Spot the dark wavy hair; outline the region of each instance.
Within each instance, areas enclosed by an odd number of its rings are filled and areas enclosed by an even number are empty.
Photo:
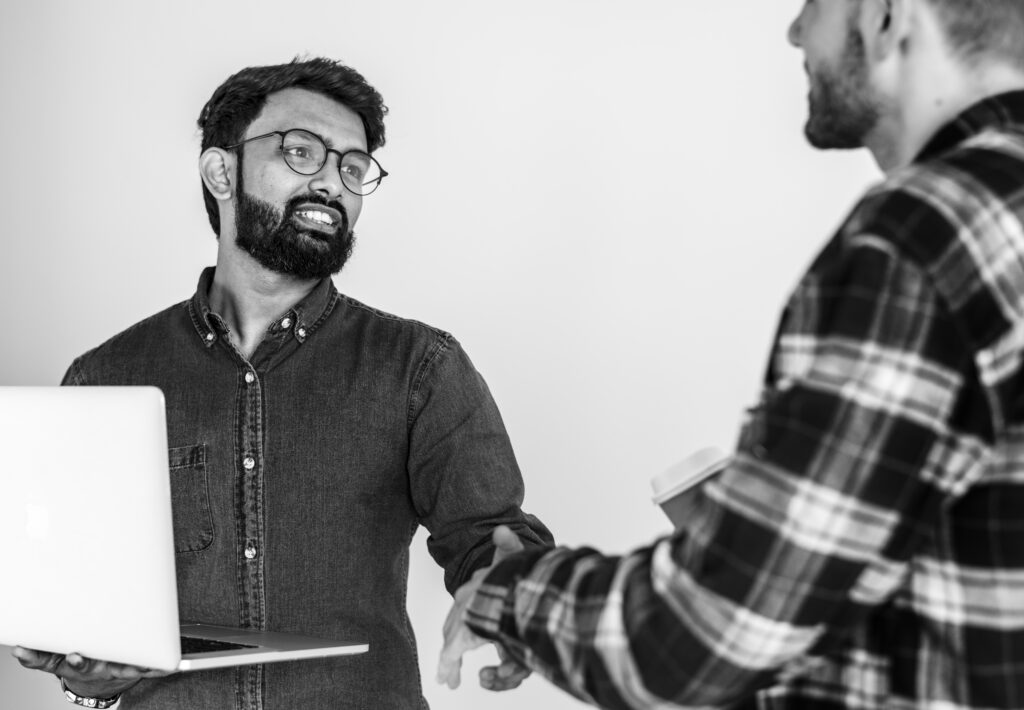
[[[388,110],[381,95],[357,71],[338,62],[324,58],[301,59],[297,57],[288,63],[268,66],[248,67],[232,75],[217,88],[202,110],[197,122],[202,135],[201,150],[231,145],[241,141],[249,126],[262,110],[268,96],[284,89],[297,87],[316,92],[337,101],[355,112],[361,119],[365,130],[368,150],[370,154],[385,144],[384,117]],[[202,187],[205,205],[210,223],[215,233],[220,235],[220,222],[217,202],[204,183]]]

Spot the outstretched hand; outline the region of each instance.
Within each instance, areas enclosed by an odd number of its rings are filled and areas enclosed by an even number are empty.
[[[493,566],[508,556],[523,549],[522,541],[505,526],[497,526],[492,533],[495,551],[491,566],[476,571],[469,581],[456,591],[453,605],[444,624],[444,645],[440,655],[437,676],[438,682],[454,689],[459,686],[462,658],[465,653],[488,643],[469,629],[465,622],[466,611],[472,598]],[[480,683],[483,688],[496,691],[517,688],[531,672],[507,655],[501,647],[497,646],[501,661],[500,665],[482,668],[480,672]]]
[[[65,654],[57,654],[17,646],[12,651],[12,655],[26,668],[50,673],[63,678],[69,689],[81,696],[107,698],[122,693],[144,678],[167,676],[169,672],[86,658],[77,653]]]

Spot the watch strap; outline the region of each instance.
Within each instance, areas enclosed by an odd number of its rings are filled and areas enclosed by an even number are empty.
[[[62,690],[66,699],[70,702],[76,705],[89,708],[95,708],[102,710],[113,706],[120,700],[120,693],[110,698],[97,698],[81,696],[68,689],[66,682],[64,678],[60,678]]]

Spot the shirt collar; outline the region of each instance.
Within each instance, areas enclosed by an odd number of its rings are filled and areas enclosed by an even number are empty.
[[[300,343],[310,337],[334,306],[336,290],[330,277],[325,277],[299,302],[287,311],[278,316],[270,327],[270,332],[291,331]],[[210,347],[227,332],[226,325],[217,313],[211,310],[208,298],[209,290],[213,280],[215,268],[211,266],[204,269],[200,275],[196,291],[189,303],[189,310],[192,321],[198,335],[206,346]]]
[[[955,147],[966,140],[989,128],[1013,125],[1024,126],[1024,90],[1018,90],[988,97],[970,106],[950,122],[946,124],[929,140],[914,162],[920,162],[937,156]]]

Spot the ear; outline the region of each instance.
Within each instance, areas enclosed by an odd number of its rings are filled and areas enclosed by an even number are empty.
[[[903,49],[909,36],[912,24],[911,20],[917,0],[861,0],[861,10],[860,25],[869,59],[879,62],[889,58]]]
[[[201,177],[206,187],[217,200],[229,200],[233,194],[234,173],[236,165],[232,155],[220,148],[212,147],[204,151],[199,158],[199,168]]]

